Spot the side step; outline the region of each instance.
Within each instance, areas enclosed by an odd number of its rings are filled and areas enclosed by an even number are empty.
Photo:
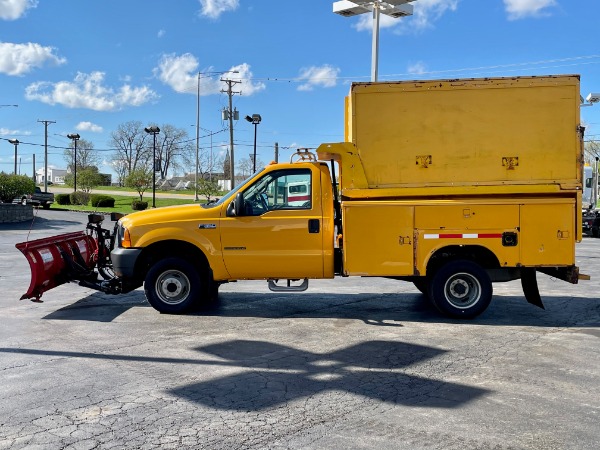
[[[300,280],[289,280],[291,279],[286,280],[286,286],[276,284],[281,280],[268,280],[268,286],[271,291],[276,292],[299,292],[306,291],[309,283],[307,278],[305,278],[300,285],[292,285],[293,282],[296,282]]]

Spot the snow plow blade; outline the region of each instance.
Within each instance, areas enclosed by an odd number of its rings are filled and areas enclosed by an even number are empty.
[[[98,245],[95,239],[84,232],[75,232],[16,244],[16,248],[24,254],[30,265],[32,278],[28,290],[20,299],[32,299],[39,302],[43,293],[55,287],[70,281],[81,280],[95,276],[93,269],[96,262]]]

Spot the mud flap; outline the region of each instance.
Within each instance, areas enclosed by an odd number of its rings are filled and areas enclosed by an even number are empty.
[[[532,268],[521,268],[521,282],[523,290],[526,300],[530,303],[543,309],[545,309],[540,296],[536,277],[536,269]]]
[[[34,299],[38,302],[43,293],[66,282],[85,279],[94,276],[93,268],[95,267],[98,246],[96,240],[84,232],[75,232],[16,244],[16,248],[24,254],[30,266],[31,272],[31,281],[28,290],[20,299]]]

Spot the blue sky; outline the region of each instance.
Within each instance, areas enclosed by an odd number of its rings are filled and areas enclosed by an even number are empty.
[[[265,162],[272,160],[275,141],[279,144],[282,159],[287,159],[295,147],[316,147],[322,142],[343,141],[343,100],[352,81],[369,81],[371,72],[371,14],[347,18],[332,13],[332,0],[243,0],[0,0],[0,105],[19,105],[0,107],[0,171],[13,172],[14,148],[6,139],[19,138],[20,173],[31,175],[34,152],[37,168],[43,167],[44,126],[39,120],[54,121],[48,126],[49,167],[66,168],[62,147],[70,145],[66,135],[75,132],[94,144],[104,164],[99,169],[110,173],[110,136],[119,124],[134,120],[147,124],[170,124],[188,131],[191,140],[195,139],[197,74],[202,71],[200,127],[215,132],[227,128],[220,111],[228,104],[219,77],[208,72],[238,70],[228,78],[239,80],[233,102],[242,119],[234,124],[236,159],[247,158],[253,149],[254,127],[242,117],[259,113],[263,118],[258,128],[258,157]],[[415,0],[413,16],[394,20],[382,15],[380,35],[379,80],[396,80],[556,74],[581,74],[581,95],[600,91],[600,51],[597,25],[600,21],[600,0]],[[600,104],[582,110],[582,120],[587,126],[588,139],[600,139]],[[213,135],[214,154],[220,154],[229,141],[227,130]],[[202,136],[200,147],[210,147],[210,139]]]

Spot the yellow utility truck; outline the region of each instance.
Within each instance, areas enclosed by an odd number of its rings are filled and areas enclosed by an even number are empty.
[[[492,283],[521,279],[526,300],[543,308],[537,286],[536,271],[573,283],[584,277],[575,265],[575,242],[581,239],[582,150],[583,132],[579,118],[579,76],[554,76],[362,83],[353,83],[345,102],[345,142],[321,144],[315,153],[300,149],[289,163],[269,164],[215,203],[161,208],[126,215],[117,222],[110,255],[99,264],[93,259],[99,239],[74,238],[81,253],[74,258],[87,266],[88,274],[78,274],[65,249],[57,259],[68,260],[58,272],[63,278],[113,293],[126,292],[143,285],[149,303],[163,313],[181,313],[216,298],[218,285],[236,280],[265,279],[273,291],[299,291],[307,288],[308,280],[342,276],[387,277],[413,282],[443,314],[457,318],[472,318],[483,312],[492,300]],[[49,284],[42,274],[25,296],[39,297]],[[94,265],[104,266],[104,278],[95,276]],[[42,243],[40,249],[67,242],[58,238],[58,244]]]

